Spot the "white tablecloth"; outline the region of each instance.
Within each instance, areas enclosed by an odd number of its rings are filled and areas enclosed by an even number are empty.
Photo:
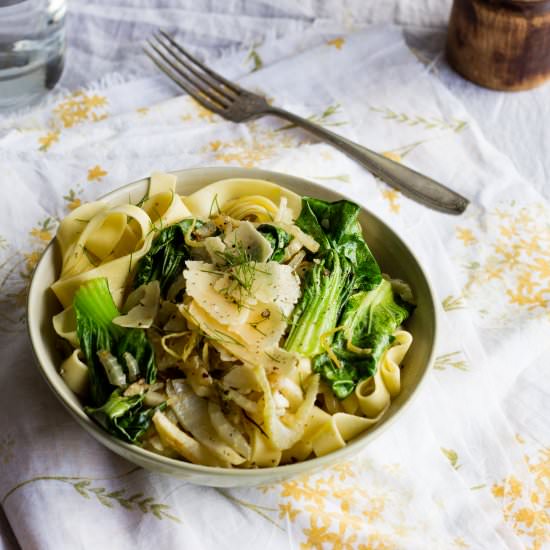
[[[484,91],[459,79],[444,66],[441,53],[448,3],[392,1],[377,7],[358,2],[313,2],[296,5],[292,2],[177,2],[119,4],[72,2],[68,67],[58,92],[40,106],[0,121],[0,162],[4,195],[0,211],[0,340],[3,356],[0,378],[4,389],[0,429],[0,501],[5,514],[0,546],[44,549],[105,548],[363,548],[367,549],[481,548],[543,548],[549,537],[549,425],[548,332],[550,325],[550,261],[549,190],[543,179],[548,161],[543,154],[548,86],[517,95]],[[354,460],[321,473],[265,488],[217,491],[137,469],[98,445],[74,423],[48,390],[34,366],[25,334],[23,305],[29,276],[59,219],[76,206],[151,171],[217,164],[259,166],[304,176],[340,190],[377,212],[410,243],[431,275],[440,300],[443,324],[437,360],[423,391],[404,417]],[[182,42],[209,58],[225,74],[274,98],[275,103],[327,125],[347,136],[447,183],[472,199],[472,205],[460,219],[432,212],[406,199],[335,151],[297,130],[278,131],[281,124],[272,118],[235,126],[203,110],[155,71],[139,52],[139,41],[158,25],[177,31]]]

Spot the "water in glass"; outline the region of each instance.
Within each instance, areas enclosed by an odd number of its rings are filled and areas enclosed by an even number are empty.
[[[64,25],[66,5],[66,0],[0,0],[0,112],[5,112],[34,102],[41,98],[45,92],[53,88],[61,76],[65,43]]]

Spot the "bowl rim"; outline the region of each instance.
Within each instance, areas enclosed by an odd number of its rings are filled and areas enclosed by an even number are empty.
[[[201,465],[160,455],[136,445],[119,440],[98,426],[84,411],[82,405],[77,406],[65,399],[57,385],[65,383],[54,368],[56,379],[43,364],[35,347],[35,341],[42,339],[40,331],[34,331],[34,325],[29,322],[38,280],[36,276],[42,263],[46,261],[47,253],[55,244],[56,238],[53,238],[44,250],[31,278],[27,298],[26,308],[27,332],[30,342],[35,364],[53,393],[78,424],[110,450],[129,460],[128,455],[135,455],[141,464],[145,462],[152,463],[163,469],[175,469],[192,474],[203,474],[211,477],[251,479],[258,476],[273,477],[278,476],[287,478],[324,467],[348,456],[357,454],[369,442],[373,441],[396,422],[417,398],[434,361],[439,339],[439,315],[434,287],[429,277],[418,258],[404,238],[371,210],[358,202],[361,209],[376,220],[396,237],[415,261],[428,289],[431,305],[431,315],[433,319],[433,342],[423,371],[418,382],[407,398],[389,419],[372,427],[341,448],[322,456],[294,463],[268,467],[244,469]],[[321,191],[328,191],[348,200],[352,200],[338,190],[328,189],[316,182],[300,176],[258,168],[249,168],[229,166],[204,166],[164,172],[176,175],[184,174],[192,176],[194,172],[198,175],[210,172],[226,172],[220,179],[238,178],[267,179],[274,178],[273,184],[280,178],[294,180],[297,184],[304,183]],[[143,184],[150,178],[146,177],[123,185],[99,197],[95,200],[107,200],[124,190]],[[124,450],[124,454],[117,451],[117,447]]]

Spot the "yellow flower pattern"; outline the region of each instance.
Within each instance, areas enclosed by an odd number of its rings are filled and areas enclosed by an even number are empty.
[[[465,360],[461,359],[463,353],[459,351],[454,351],[456,352],[452,352],[440,355],[436,358],[433,369],[441,371],[446,370],[447,366],[453,368],[457,370],[465,372],[469,370],[469,369]]]
[[[285,518],[292,523],[293,529],[300,527],[302,537],[299,548],[324,550],[329,549],[353,550],[358,549],[368,550],[401,548],[411,532],[416,531],[417,527],[402,510],[408,498],[391,492],[383,482],[376,482],[366,486],[360,472],[373,466],[357,462],[344,462],[333,466],[321,473],[301,476],[263,489],[264,492],[278,492],[278,501],[279,519]],[[384,475],[399,476],[400,464],[389,464]]]
[[[52,231],[55,227],[56,223],[54,219],[48,216],[46,219],[39,223],[36,227],[32,228],[29,235],[41,244],[45,243],[47,244],[53,237]]]
[[[83,91],[76,91],[57,103],[53,110],[48,126],[51,128],[43,135],[38,137],[39,150],[44,152],[49,150],[55,143],[59,142],[62,129],[68,129],[85,122],[98,122],[107,118],[108,114],[107,109],[108,101],[106,97],[101,95],[88,93]]]
[[[27,251],[22,252],[12,249],[10,244],[6,242],[1,247],[5,259],[0,262],[0,306],[2,310],[0,314],[0,332],[7,333],[18,332],[22,330],[25,317],[24,307],[26,303],[28,286],[33,272],[45,248],[54,236],[58,221],[54,217],[50,216],[37,223],[28,231],[29,245]]]
[[[34,250],[34,251],[22,254],[24,255],[27,272],[24,274],[25,278],[30,279],[31,275],[39,261],[42,254],[42,250]]]
[[[219,140],[213,141],[203,148],[203,152],[208,153],[214,153],[214,158],[226,164],[234,164],[249,168],[257,165],[261,162],[272,158],[279,153],[280,149],[288,149],[297,146],[299,142],[298,138],[287,132],[278,132],[255,122],[246,123],[249,135],[245,138],[239,138],[229,141],[223,141]]]
[[[470,229],[457,227],[456,232],[457,239],[463,242],[464,246],[469,246],[474,244],[478,242],[476,237],[475,237]]]
[[[538,203],[519,208],[514,205],[502,206],[489,212],[488,222],[485,226],[457,227],[456,232],[457,238],[467,247],[478,242],[482,237],[485,244],[481,258],[476,251],[471,257],[466,256],[467,279],[462,294],[467,298],[474,296],[482,299],[483,292],[489,288],[495,289],[509,305],[521,308],[535,316],[550,318],[550,226],[548,222],[550,211],[543,205]],[[511,308],[504,320],[513,314]]]
[[[257,46],[253,46],[250,51],[246,58],[245,63],[252,62],[251,73],[261,69],[263,66],[263,62],[261,57],[257,50]]]
[[[382,192],[382,197],[388,201],[390,211],[396,214],[400,213],[401,206],[398,199],[402,196],[400,192],[394,189],[385,189]]]
[[[345,43],[345,39],[341,37],[333,39],[332,39],[327,42],[328,46],[332,46],[338,50],[341,50],[343,46]]]
[[[43,151],[47,151],[53,144],[59,142],[60,131],[54,130],[47,133],[43,136],[39,137],[38,141],[40,146],[39,150]]]
[[[78,193],[80,189],[75,190],[71,188],[67,194],[63,196],[64,201],[66,201],[67,210],[71,211],[81,206],[82,202],[80,198],[78,197]]]
[[[216,114],[206,108],[194,99],[190,98],[192,104],[193,110],[196,116],[200,120],[205,121],[211,123],[215,123],[220,118]]]
[[[55,116],[61,123],[64,128],[70,128],[83,122],[97,122],[107,117],[106,107],[108,103],[107,97],[96,94],[89,94],[83,91],[77,91],[62,101],[54,108],[53,112]]]
[[[466,307],[463,296],[458,296],[448,295],[442,301],[442,305],[443,309],[447,312],[465,308]]]
[[[102,178],[108,174],[108,172],[104,170],[101,166],[97,165],[88,170],[87,180],[90,181],[100,181]]]
[[[529,472],[534,482],[528,485],[514,475],[509,475],[499,482],[493,484],[491,491],[494,497],[500,502],[504,519],[513,529],[516,534],[525,542],[527,550],[543,550],[546,544],[550,544],[550,447],[541,450],[534,461],[526,454],[524,458]]]

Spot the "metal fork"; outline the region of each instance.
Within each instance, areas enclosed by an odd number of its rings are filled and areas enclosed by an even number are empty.
[[[343,152],[366,168],[375,175],[410,198],[435,210],[456,215],[463,213],[469,203],[466,198],[430,178],[311,122],[283,109],[268,104],[265,98],[242,88],[211,69],[199,61],[164,31],[160,31],[148,43],[151,49],[144,48],[145,52],[162,71],[204,107],[228,120],[235,122],[243,122],[267,115],[272,115],[286,120],[304,129]]]

